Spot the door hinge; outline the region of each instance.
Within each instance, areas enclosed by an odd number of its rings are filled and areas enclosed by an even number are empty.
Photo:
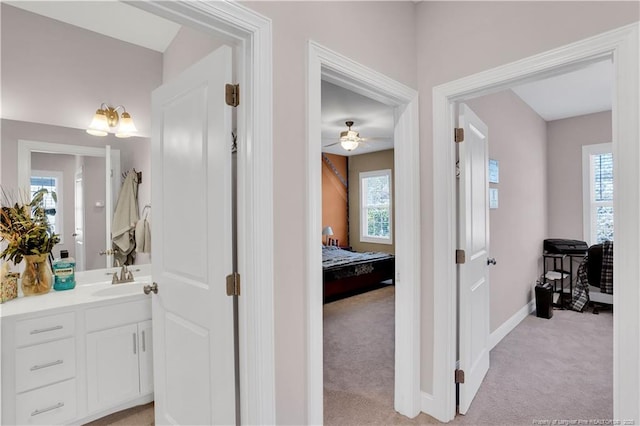
[[[233,107],[237,107],[239,104],[239,84],[225,84],[225,98],[226,104]]]
[[[464,140],[464,128],[455,128],[454,131],[454,141],[457,143],[463,142]]]
[[[230,296],[240,296],[240,273],[234,272],[226,277],[226,281],[227,295]]]
[[[466,261],[466,254],[464,250],[457,249],[455,255],[456,253],[456,264],[464,264]]]
[[[465,380],[465,377],[464,370],[458,369],[456,369],[454,375],[454,379],[456,384],[460,383],[463,384],[464,384]]]

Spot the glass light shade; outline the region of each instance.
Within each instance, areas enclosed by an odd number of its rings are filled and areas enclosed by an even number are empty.
[[[341,132],[340,143],[343,149],[350,151],[354,150],[358,145],[359,140],[360,142],[359,134],[358,132],[350,130]]]
[[[105,113],[103,109],[98,109],[95,114],[93,119],[89,127],[86,131],[90,134],[96,136],[106,136],[108,133],[109,127],[107,118]]]
[[[120,118],[120,123],[118,131],[115,136],[119,138],[126,138],[130,137],[133,133],[138,132],[129,113],[123,112]]]
[[[328,227],[323,228],[322,235],[326,236],[327,235],[331,236],[335,234],[334,233],[331,226],[326,226]]]
[[[349,139],[344,138],[343,140],[342,138],[340,143],[343,149],[350,151],[354,150],[358,146],[358,142],[357,140]]]

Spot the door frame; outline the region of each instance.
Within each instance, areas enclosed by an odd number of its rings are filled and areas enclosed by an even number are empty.
[[[395,124],[394,135],[395,152],[394,157],[395,170],[394,185],[396,229],[395,318],[395,409],[405,416],[414,417],[420,413],[420,215],[418,107],[418,92],[378,72],[356,62],[313,41],[308,43],[307,108],[307,222],[306,265],[307,299],[307,378],[308,424],[323,424],[323,292],[321,259],[320,232],[322,228],[321,211],[321,81],[324,80],[394,107]]]
[[[454,255],[456,247],[455,190],[455,147],[453,141],[453,102],[503,90],[517,83],[534,80],[564,72],[571,67],[607,57],[613,57],[616,79],[615,92],[612,111],[614,166],[616,172],[614,205],[616,253],[614,260],[615,275],[613,348],[614,354],[613,381],[614,419],[640,419],[640,333],[640,316],[637,307],[640,302],[640,267],[636,261],[640,256],[640,226],[637,219],[640,215],[640,143],[640,125],[636,118],[640,116],[639,95],[639,23],[634,23],[530,57],[437,86],[433,88],[433,155],[434,209],[433,273],[434,297],[434,326],[433,392],[428,401],[423,401],[423,410],[443,422],[453,420],[456,410],[455,387],[452,373],[455,369],[456,355],[456,271]]]
[[[237,241],[238,271],[242,278],[242,293],[238,300],[239,330],[240,411],[242,424],[276,424],[275,401],[274,317],[273,299],[273,222],[272,99],[272,25],[271,20],[236,2],[224,1],[206,1],[144,2],[132,0],[124,2],[154,14],[221,38],[234,47],[235,83],[240,84],[242,98],[237,110],[238,157],[237,208]]]

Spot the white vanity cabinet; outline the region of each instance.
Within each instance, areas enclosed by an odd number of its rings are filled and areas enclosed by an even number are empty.
[[[150,297],[140,294],[97,299],[83,298],[72,293],[52,294],[36,296],[14,301],[11,311],[2,311],[1,424],[48,424],[82,424],[111,413],[153,400],[153,369]],[[58,306],[53,309],[46,309],[54,300],[57,304],[63,296],[73,300],[73,306]],[[18,303],[26,307],[23,311]]]
[[[90,413],[111,407],[153,391],[152,367],[150,308],[145,300],[130,303],[87,310],[87,334],[86,338],[87,354],[87,375],[88,409]]]

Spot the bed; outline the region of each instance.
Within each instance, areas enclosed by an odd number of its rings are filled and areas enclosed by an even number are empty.
[[[391,279],[395,285],[395,256],[387,253],[371,252],[355,252],[338,248],[334,246],[323,246],[322,250],[323,256],[323,291],[325,303],[365,291],[381,287],[383,281]]]

